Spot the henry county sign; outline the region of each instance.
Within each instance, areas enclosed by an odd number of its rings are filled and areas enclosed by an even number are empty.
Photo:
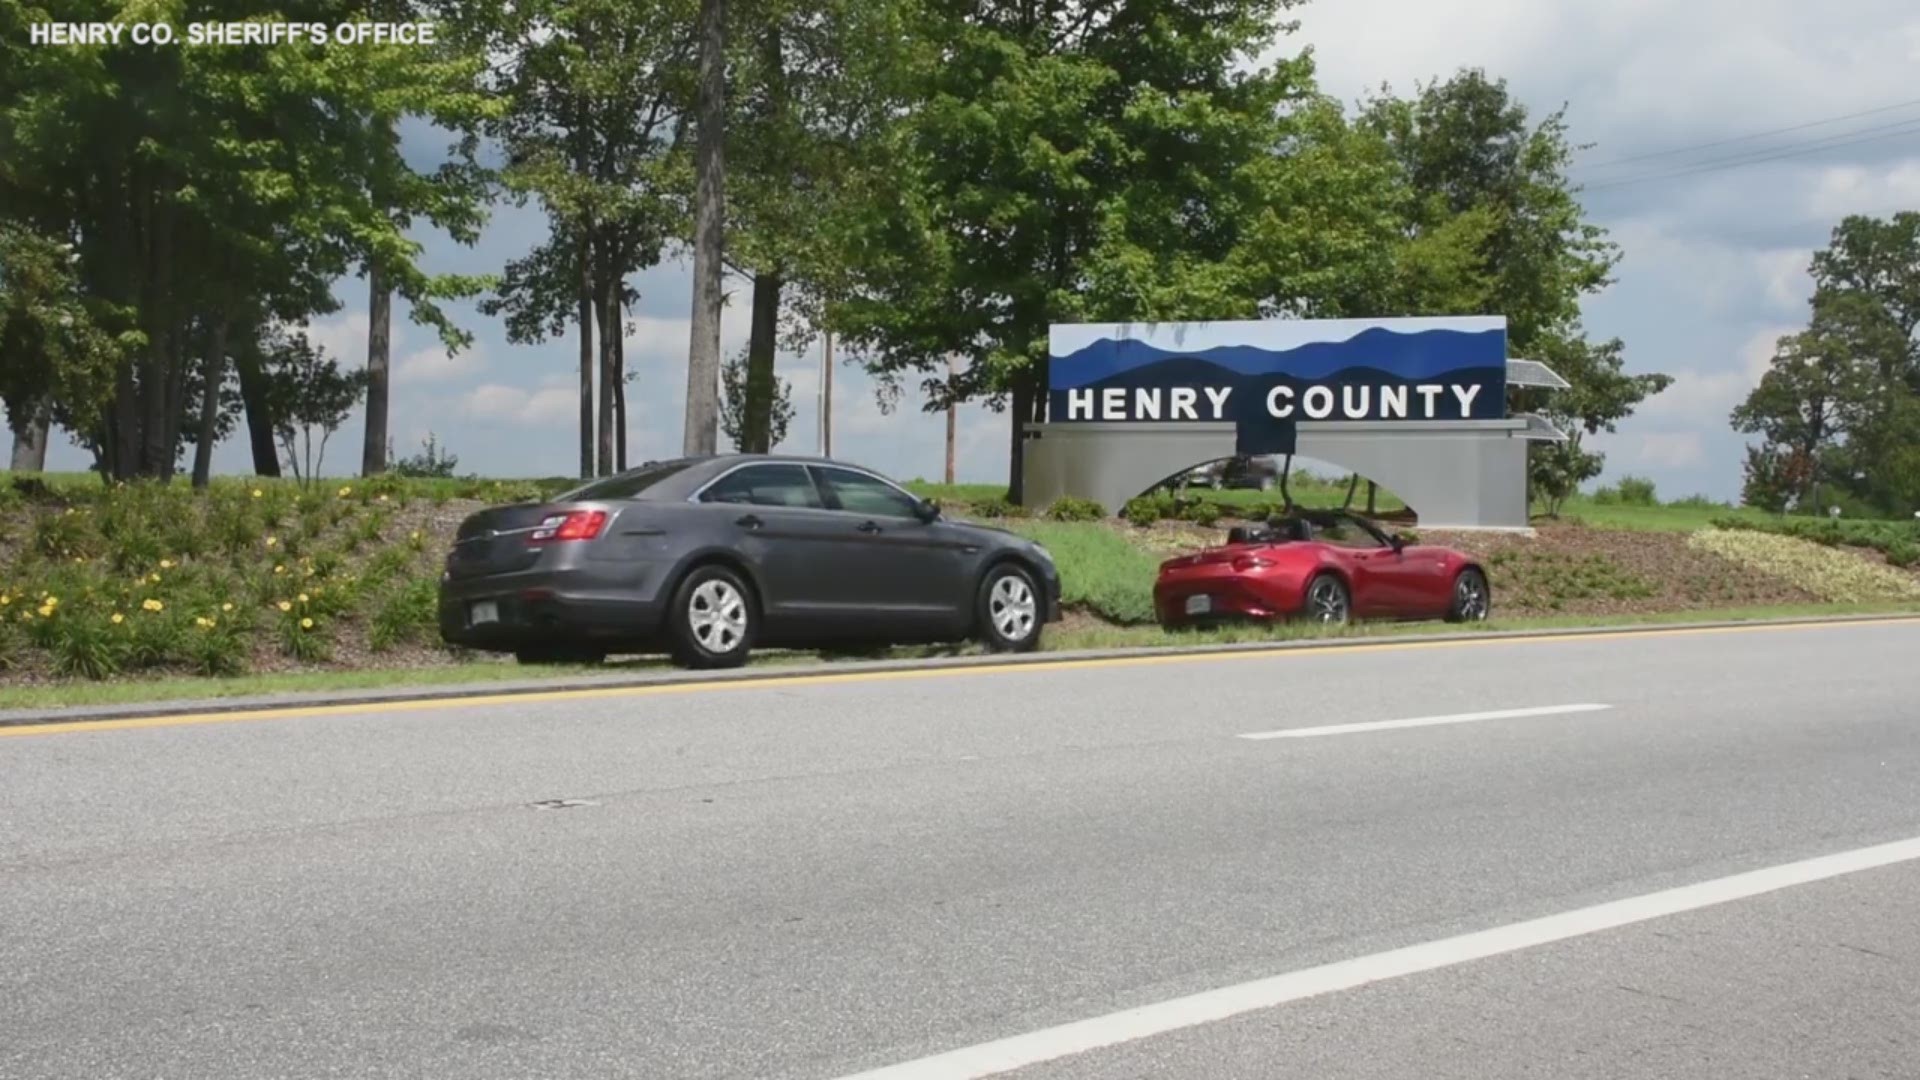
[[[1501,316],[1364,320],[1292,320],[1158,324],[1073,324],[1051,327],[1048,418],[1052,424],[1159,422],[1233,423],[1237,451],[1244,454],[1294,453],[1298,421],[1463,421],[1504,419],[1507,377],[1506,322]]]
[[[1427,527],[1527,528],[1526,444],[1565,437],[1540,417],[1506,415],[1508,385],[1564,389],[1567,383],[1538,362],[1506,357],[1506,320],[1496,317],[1061,325],[1051,328],[1046,421],[1023,424],[1023,500],[1041,506],[1065,494],[1091,499],[1110,509],[1201,464],[1235,455],[1293,454],[1358,473],[1399,496]]]

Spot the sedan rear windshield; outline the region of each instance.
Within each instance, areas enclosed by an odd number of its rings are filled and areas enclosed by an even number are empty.
[[[662,481],[688,468],[691,463],[682,461],[645,467],[589,484],[561,495],[556,501],[572,502],[579,501],[599,501],[629,499]]]

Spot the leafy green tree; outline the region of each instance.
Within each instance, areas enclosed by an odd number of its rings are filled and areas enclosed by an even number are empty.
[[[625,283],[629,274],[657,264],[669,242],[681,233],[682,211],[677,195],[686,185],[685,131],[693,16],[690,0],[535,0],[495,6],[483,18],[487,53],[497,57],[487,87],[507,105],[485,128],[504,150],[503,186],[516,203],[538,202],[553,225],[549,239],[508,265],[496,293],[481,306],[484,313],[503,316],[510,341],[527,344],[563,334],[571,321],[579,328],[580,476],[625,468],[625,312],[636,297]]]
[[[1605,456],[1584,446],[1585,437],[1615,430],[1642,400],[1665,389],[1673,380],[1665,374],[1628,374],[1624,369],[1624,344],[1617,338],[1598,344],[1591,343],[1576,324],[1537,342],[1536,357],[1568,381],[1571,388],[1551,391],[1527,390],[1516,393],[1522,408],[1541,415],[1567,436],[1564,442],[1535,443],[1529,450],[1529,482],[1533,495],[1544,502],[1547,515],[1556,517],[1564,500],[1586,482],[1600,475]]]
[[[1810,268],[1815,284],[1808,329],[1782,339],[1766,374],[1730,417],[1736,431],[1761,436],[1761,445],[1747,449],[1745,496],[1752,504],[1771,508],[1813,510],[1834,499],[1901,516],[1920,505],[1920,456],[1912,451],[1920,442],[1920,290],[1920,213],[1901,213],[1888,220],[1851,216],[1834,229],[1830,244],[1813,256]]]
[[[318,479],[327,443],[364,396],[367,378],[365,369],[346,370],[302,334],[289,334],[274,330],[261,343],[267,355],[269,392],[277,422],[276,433],[289,467],[303,487],[311,487]]]
[[[0,2],[0,216],[42,235],[74,239],[79,256],[74,272],[104,334],[124,344],[102,399],[59,402],[111,478],[169,477],[185,439],[201,442],[197,480],[220,424],[227,363],[242,322],[300,321],[338,308],[329,287],[354,264],[377,261],[395,273],[396,288],[414,300],[415,316],[448,328],[432,301],[470,291],[473,282],[412,273],[404,213],[396,219],[373,189],[391,152],[391,117],[441,115],[482,106],[470,90],[449,100],[445,65],[408,47],[301,44],[260,48],[158,48],[131,44],[62,49],[31,47],[23,25],[41,19],[18,0]],[[340,0],[300,0],[272,5],[235,1],[137,13],[145,22],[176,15],[176,29],[210,15],[336,23],[367,16],[368,5]],[[105,0],[74,0],[61,13],[70,21],[108,21],[123,15],[123,5]],[[274,423],[242,378],[256,449]],[[200,388],[197,422],[188,393]]]
[[[767,388],[750,386],[751,352],[728,361],[721,371],[722,395],[719,423],[724,434],[743,452],[766,452],[783,440],[795,411],[791,398],[791,386],[786,380],[777,379]],[[755,433],[760,441],[756,444],[749,441],[749,432],[755,424],[760,425]],[[750,417],[749,410],[757,406],[762,410],[758,417]]]
[[[850,214],[838,241],[848,251],[850,284],[828,316],[882,381],[922,372],[931,410],[978,397],[1010,413],[1010,495],[1020,499],[1024,423],[1042,417],[1050,322],[1163,318],[1209,319],[1323,309],[1347,264],[1325,267],[1313,253],[1367,246],[1361,238],[1386,226],[1367,178],[1387,175],[1344,140],[1323,147],[1332,116],[1319,101],[1305,56],[1246,71],[1246,63],[1293,26],[1280,21],[1293,0],[1128,0],[1053,4],[929,0],[913,26],[919,46],[904,87],[912,106],[888,132],[861,212]],[[1307,224],[1321,208],[1336,210],[1323,242]],[[963,374],[949,384],[944,365],[949,352],[969,358]],[[1300,244],[1305,256],[1274,250],[1275,242]]]

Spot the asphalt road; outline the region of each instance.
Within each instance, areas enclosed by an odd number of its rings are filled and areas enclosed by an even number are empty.
[[[891,1066],[908,1080],[941,1076],[939,1054],[1020,1037],[1071,1049],[1074,1024],[1098,1018],[1111,1043],[1033,1059],[1017,1078],[1918,1077],[1920,1055],[1920,846],[1869,868],[1395,975],[1218,1018],[1175,1023],[1190,997],[1322,967],[1371,970],[1410,946],[1520,935],[1515,926],[1920,836],[1920,623],[1356,649],[1349,651],[967,672],[115,730],[21,732],[0,738],[0,1079],[758,1077],[827,1080]],[[1607,708],[1343,731],[1348,725],[1573,705]]]

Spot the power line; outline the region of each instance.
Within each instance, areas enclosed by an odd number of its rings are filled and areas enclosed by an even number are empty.
[[[1588,185],[1583,190],[1596,191],[1743,167],[1749,165],[1802,156],[1834,149],[1920,134],[1920,119],[1884,127],[1899,127],[1901,130],[1885,131],[1878,127],[1829,137],[1796,147],[1738,155],[1696,163],[1680,169]],[[1880,134],[1866,134],[1876,131]]]
[[[1920,105],[1920,98],[1851,113],[1838,115],[1781,128],[1758,132],[1660,151],[1613,159],[1597,163],[1584,163],[1577,167],[1597,169],[1667,157],[1821,127],[1848,120],[1881,114]]]

